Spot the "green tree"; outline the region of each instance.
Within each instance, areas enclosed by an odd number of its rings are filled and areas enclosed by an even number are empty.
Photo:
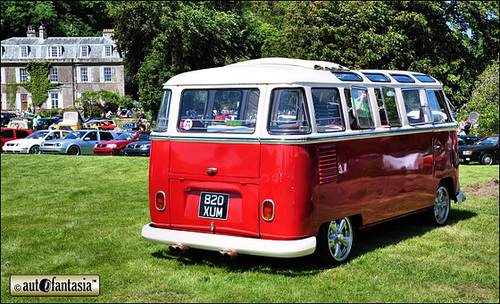
[[[131,74],[138,86],[139,100],[146,111],[152,111],[156,116],[161,100],[161,90],[162,84],[175,75],[186,71],[223,65],[245,59],[258,57],[259,52],[248,37],[253,37],[240,16],[241,12],[238,2],[211,1],[191,2],[109,2],[109,12],[115,21],[115,36],[119,49],[127,53],[124,62],[127,73]]]
[[[20,84],[22,86],[29,92],[32,94],[32,105],[39,109],[43,103],[47,101],[49,96],[48,91],[56,88],[61,85],[58,83],[51,83],[48,77],[50,71],[51,63],[49,62],[38,62],[32,61],[27,63],[26,68],[28,74],[29,80],[24,82]]]
[[[479,115],[479,119],[477,123],[480,128],[472,129],[471,133],[483,136],[490,134],[499,134],[499,103],[499,61],[497,60],[488,66],[475,83],[472,93],[470,101],[461,109],[460,118],[467,119],[467,118],[471,112],[477,112]]]

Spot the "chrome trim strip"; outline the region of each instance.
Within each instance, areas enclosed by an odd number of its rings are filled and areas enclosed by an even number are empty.
[[[268,135],[260,138],[256,137],[232,137],[196,136],[162,135],[157,133],[151,134],[151,140],[163,141],[186,142],[228,143],[255,144],[259,143],[272,144],[284,144],[288,145],[295,144],[313,144],[326,142],[373,138],[392,136],[407,135],[430,132],[437,131],[458,131],[458,123],[448,123],[446,124],[419,126],[408,126],[396,128],[366,130],[346,131],[334,133],[295,136],[293,135],[276,135],[278,136]]]

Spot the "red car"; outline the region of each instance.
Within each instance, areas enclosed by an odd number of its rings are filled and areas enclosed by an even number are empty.
[[[113,140],[102,142],[96,144],[93,150],[95,155],[119,155],[124,156],[124,149],[126,146],[128,144],[135,141],[143,141],[150,140],[150,131],[130,131],[120,135]]]
[[[94,128],[100,130],[106,130],[110,131],[115,129],[116,126],[105,121],[95,121],[90,124],[89,124],[88,128]]]
[[[6,142],[11,140],[25,138],[31,134],[33,133],[33,131],[29,129],[2,129],[1,132],[1,141],[2,153],[3,151],[3,147]]]

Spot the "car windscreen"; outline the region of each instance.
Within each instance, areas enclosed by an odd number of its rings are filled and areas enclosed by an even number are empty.
[[[135,135],[138,133],[136,132],[128,132],[124,133],[115,138],[115,140],[132,140]]]
[[[475,143],[475,145],[494,145],[498,144],[499,140],[499,137],[497,136],[489,136]]]
[[[36,132],[32,134],[27,137],[29,139],[40,139],[44,137],[44,136],[50,132],[47,131],[40,131]]]
[[[63,138],[66,139],[75,139],[82,138],[86,133],[87,135],[87,131],[75,131],[68,134]]]

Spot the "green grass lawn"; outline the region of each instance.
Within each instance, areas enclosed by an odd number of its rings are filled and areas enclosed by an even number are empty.
[[[230,262],[220,260],[217,253],[194,250],[183,256],[169,254],[167,246],[146,241],[141,236],[142,225],[150,222],[148,204],[148,176],[149,158],[1,154],[1,302],[8,302],[460,302],[499,302],[499,198],[469,195],[462,205],[453,204],[449,224],[441,229],[423,225],[419,215],[389,222],[359,231],[354,254],[349,263],[330,269],[319,267],[311,257],[292,259],[275,259],[243,255]],[[100,274],[101,294],[97,297],[11,297],[9,291],[9,277],[16,274]],[[499,166],[470,165],[460,167],[462,187],[476,182],[481,184],[494,177],[499,178]]]

